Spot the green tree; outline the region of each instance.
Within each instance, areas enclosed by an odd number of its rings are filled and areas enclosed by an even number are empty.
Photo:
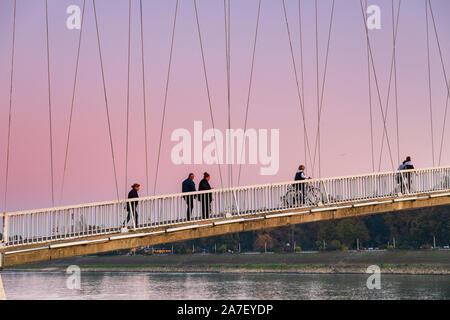
[[[387,243],[390,239],[390,231],[388,226],[383,216],[378,214],[378,215],[369,216],[364,219],[366,227],[369,233],[369,241],[372,247],[379,246]]]
[[[328,242],[338,237],[337,235],[336,222],[335,220],[331,220],[329,221],[324,221],[320,223],[318,232],[317,236],[317,240],[321,241],[324,240]]]
[[[275,247],[274,246],[274,242],[275,242],[272,236],[267,232],[258,232],[256,238],[254,245],[254,248],[257,250],[264,251],[266,246],[267,246],[267,249]]]
[[[328,245],[325,249],[331,251],[340,250],[342,246],[340,241],[338,240],[332,240]]]

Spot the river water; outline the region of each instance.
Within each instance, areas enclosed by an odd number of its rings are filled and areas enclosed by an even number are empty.
[[[63,272],[25,272],[7,271],[1,273],[7,299],[165,299],[271,299],[280,300],[294,299],[298,300],[311,299],[450,299],[450,276],[394,275],[381,275],[381,289],[369,290],[365,284],[369,275],[354,275],[348,274],[342,275],[328,274],[324,275],[302,274],[230,274],[208,273],[159,273],[137,272],[82,272],[80,276],[80,289],[68,289],[68,281],[70,286],[70,276]]]

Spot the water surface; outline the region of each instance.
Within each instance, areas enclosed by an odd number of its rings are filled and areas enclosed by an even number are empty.
[[[273,274],[228,274],[206,273],[159,273],[137,272],[81,272],[81,290],[68,289],[67,282],[69,276],[62,272],[24,272],[8,271],[1,274],[7,298],[12,299],[167,299],[284,299],[419,299],[450,299],[450,276],[392,275],[381,275],[381,290],[369,290],[366,285],[368,275],[346,275]]]

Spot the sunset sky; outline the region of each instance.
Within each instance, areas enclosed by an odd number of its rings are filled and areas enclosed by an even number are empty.
[[[55,205],[114,200],[116,195],[92,3],[87,0],[66,180],[63,195],[61,185],[77,49],[80,31],[66,28],[67,6],[74,5],[82,6],[83,0],[49,0],[50,53],[53,135]],[[155,175],[175,4],[175,0],[143,0],[149,172],[150,184],[146,186],[145,169],[143,103],[139,6],[139,0],[132,0],[131,39],[131,73],[128,181],[125,181],[128,18],[128,0],[96,0],[120,194],[124,197],[132,183],[141,183],[141,196],[152,195]],[[49,128],[45,21],[45,0],[18,0],[8,196],[7,211],[51,206]],[[359,0],[336,0],[321,120],[321,177],[328,177],[372,172],[366,37]],[[260,175],[261,164],[243,166],[240,185],[291,181],[299,164],[305,164],[303,126],[281,0],[262,0],[248,123],[248,129],[278,129],[280,134],[280,166],[277,175]],[[171,150],[177,144],[169,139],[175,129],[185,129],[193,134],[195,120],[202,121],[204,130],[211,128],[208,100],[205,84],[193,0],[180,0],[177,21],[156,194],[181,192],[181,182],[193,171],[198,184],[204,171],[211,173],[211,186],[221,188],[217,165],[177,165],[171,162]],[[397,71],[400,155],[397,154],[397,143],[394,88],[392,83],[387,120],[387,125],[395,168],[409,154],[417,168],[433,167],[432,156],[424,0],[408,0],[401,3],[397,45]],[[231,0],[231,128],[243,128],[258,4],[258,0]],[[223,133],[228,126],[227,109],[227,89],[223,0],[197,0],[214,118],[217,128]],[[0,6],[0,197],[4,201],[13,15],[13,0],[2,0]],[[309,144],[313,147],[317,129],[315,23],[314,0],[302,0],[305,107]],[[381,8],[381,29],[369,31],[382,102],[385,110],[393,45],[392,34],[391,0],[368,0]],[[447,96],[443,73],[432,21],[429,15],[435,167],[438,162]],[[431,0],[447,75],[450,76],[450,2],[446,0]],[[319,76],[322,83],[332,0],[319,0]],[[372,74],[372,100],[375,158],[375,171],[378,171],[383,125],[376,87]],[[300,76],[298,0],[286,0],[290,29],[298,71]],[[442,166],[450,165],[450,129],[447,121],[441,162]],[[380,171],[392,170],[385,142]],[[318,170],[312,171],[310,159],[306,160],[308,175],[318,177]],[[227,165],[222,165],[224,185],[227,186]],[[233,165],[233,177],[236,184],[239,165]]]

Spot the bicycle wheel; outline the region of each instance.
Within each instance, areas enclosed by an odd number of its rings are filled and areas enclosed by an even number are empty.
[[[319,205],[324,202],[323,201],[322,195],[319,189],[314,187],[313,187],[309,190],[308,194],[309,204],[312,205]]]

